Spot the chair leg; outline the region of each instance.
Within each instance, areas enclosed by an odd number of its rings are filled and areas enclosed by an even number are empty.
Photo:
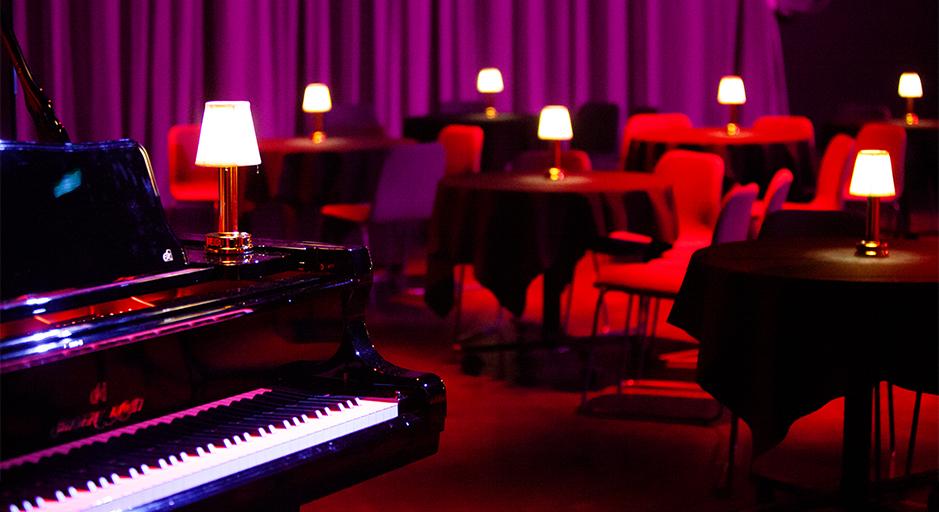
[[[622,381],[625,374],[628,357],[630,334],[630,330],[632,322],[633,303],[634,295],[628,295],[626,311],[625,327],[623,337],[620,366],[616,384],[617,390],[617,394],[623,394]],[[639,316],[639,312],[637,312],[637,317]]]
[[[873,462],[874,466],[875,481],[881,481],[881,412],[880,387],[879,382],[875,384],[873,391],[874,405],[874,430],[873,434],[874,438],[874,458]]]
[[[604,332],[608,332],[610,327],[610,323],[609,312],[607,306],[604,301],[602,308],[602,312],[601,312],[603,320]],[[596,252],[591,252],[591,254],[594,270],[594,276],[598,275],[600,267],[600,263],[598,255]]]
[[[365,223],[359,225],[362,242],[364,247],[371,247],[369,237],[369,232],[368,227]]]
[[[888,478],[892,478],[895,476],[896,464],[896,446],[895,423],[893,388],[892,383],[888,382],[886,386],[887,395],[888,419]]]
[[[912,468],[913,459],[920,411],[922,396],[922,391],[916,391],[912,418],[911,421],[911,427],[907,455],[905,471],[905,476],[910,476]]]
[[[584,384],[581,396],[581,410],[586,406],[588,390],[589,390],[593,365],[594,347],[596,340],[598,325],[599,313],[605,297],[606,289],[600,288],[598,298],[594,313],[590,341],[588,347],[588,351],[584,371]]]
[[[730,424],[730,428],[728,440],[728,455],[722,481],[719,485],[718,492],[723,495],[729,495],[733,485],[733,479],[734,475],[737,439],[738,439],[739,416],[731,413]]]
[[[465,273],[465,265],[459,265],[458,278],[455,293],[455,309],[454,313],[455,317],[454,325],[453,340],[454,348],[459,347],[459,337],[461,324],[462,306],[462,301]]]
[[[643,378],[645,367],[645,359],[648,343],[649,345],[649,332],[650,304],[654,303],[656,299],[646,296],[639,296],[639,317],[637,321],[638,351],[636,377],[637,381]]]

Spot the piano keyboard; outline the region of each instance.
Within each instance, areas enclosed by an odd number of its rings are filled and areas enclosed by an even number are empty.
[[[285,389],[262,389],[120,429],[87,439],[18,458],[14,467],[7,460],[2,471],[3,495],[10,512],[23,512],[27,510],[60,511],[112,511],[133,509],[335,439],[397,417],[397,402],[393,400],[321,396]],[[56,480],[42,479],[40,475],[57,475]]]

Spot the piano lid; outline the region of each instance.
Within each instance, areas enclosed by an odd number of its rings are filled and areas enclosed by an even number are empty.
[[[133,276],[182,269],[185,265],[185,253],[166,220],[146,151],[133,140],[120,140],[101,143],[53,144],[0,141],[0,246],[3,250],[0,268],[0,296],[4,301],[28,293],[33,294],[68,288],[98,285]]]

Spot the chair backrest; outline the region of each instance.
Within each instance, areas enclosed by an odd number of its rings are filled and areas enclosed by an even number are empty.
[[[384,128],[379,122],[372,106],[364,104],[334,104],[330,111],[326,112],[323,117],[324,129],[327,136],[351,136],[382,137],[387,135]]]
[[[218,194],[218,174],[196,166],[195,162],[201,126],[197,124],[180,124],[173,126],[169,129],[167,139],[170,195],[177,201],[216,201]]]
[[[712,237],[712,245],[731,242],[747,240],[749,233],[752,208],[759,191],[758,185],[751,183],[746,185],[736,185],[723,198],[719,215]]]
[[[688,128],[692,126],[691,120],[685,113],[639,113],[629,117],[624,128],[620,149],[620,163],[624,165],[632,137],[639,133],[651,131],[665,130],[672,128]]]
[[[766,189],[763,200],[765,207],[763,211],[764,216],[776,211],[781,210],[790,190],[794,177],[792,173],[789,169],[782,168],[777,171],[772,178]]]
[[[848,236],[862,238],[865,234],[865,219],[863,215],[856,212],[837,210],[781,210],[768,215],[765,219],[758,235],[759,239]]]
[[[685,150],[669,150],[656,163],[654,174],[661,176],[672,185],[679,227],[679,237],[705,233],[710,235],[717,220],[720,209],[722,184],[724,176],[724,160],[715,154]]]
[[[571,142],[571,148],[588,152],[605,153],[614,153],[618,150],[620,114],[619,106],[613,102],[587,102],[577,109],[573,122],[573,138]]]
[[[807,138],[814,143],[815,137],[814,127],[812,121],[807,117],[803,116],[781,115],[765,115],[757,118],[753,125],[753,130],[757,132],[765,132]]]
[[[552,151],[544,150],[530,150],[521,153],[512,160],[511,165],[511,169],[516,170],[531,170],[546,169],[554,165],[554,155]],[[592,164],[589,154],[584,151],[575,149],[561,152],[561,166],[566,171],[577,172],[592,171]]]
[[[476,173],[480,172],[482,150],[484,138],[484,131],[480,126],[452,124],[444,127],[438,135],[437,140],[443,147],[445,152],[445,174],[449,175],[453,174]]]
[[[439,142],[398,145],[391,149],[382,167],[374,199],[370,220],[377,223],[404,220],[417,220],[429,218],[431,214],[438,183],[444,174],[445,158],[444,148]]]
[[[812,202],[815,209],[838,210],[842,209],[844,202],[841,191],[846,190],[851,175],[855,150],[855,140],[848,135],[841,133],[835,135],[829,142],[820,163],[816,187],[815,196]]]
[[[899,125],[883,123],[868,123],[863,125],[857,136],[856,143],[857,150],[872,149],[886,150],[890,155],[893,173],[896,195],[890,198],[883,198],[887,200],[902,196],[904,184],[906,141],[907,137],[905,128]],[[859,198],[846,194],[851,180],[847,179],[843,190],[845,196],[856,200]],[[852,170],[856,155],[851,162]]]

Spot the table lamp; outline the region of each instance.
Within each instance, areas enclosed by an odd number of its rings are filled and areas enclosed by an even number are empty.
[[[207,234],[205,249],[208,256],[220,257],[228,261],[250,253],[253,247],[250,233],[238,231],[238,183],[237,172],[239,166],[259,165],[261,161],[249,101],[211,101],[206,103],[196,155],[196,166],[219,168],[218,232]]]
[[[322,83],[311,83],[306,86],[302,103],[302,110],[308,113],[312,113],[314,117],[314,131],[312,137],[313,142],[318,143],[322,142],[326,136],[324,129],[323,122],[324,113],[331,110],[331,100],[328,86]]]
[[[744,84],[741,76],[729,75],[721,78],[718,90],[718,103],[729,106],[729,121],[726,128],[727,135],[732,136],[739,134],[738,118],[739,114],[738,107],[746,102],[746,97]]]
[[[487,118],[495,118],[497,113],[494,106],[495,94],[504,91],[504,85],[501,73],[497,68],[490,67],[481,69],[478,74],[477,79],[477,90],[486,96],[487,102],[487,106],[485,110],[485,114]]]
[[[894,195],[895,191],[891,161],[889,153],[883,150],[867,149],[859,152],[855,161],[853,172],[849,187],[849,195],[867,197],[867,213],[865,238],[857,244],[855,255],[869,257],[888,257],[888,248],[886,243],[880,240],[879,226],[880,214],[880,198]]]
[[[564,174],[561,164],[561,141],[572,139],[572,126],[569,112],[566,107],[557,105],[549,105],[542,109],[539,116],[538,139],[553,141],[554,166],[548,169],[546,177],[552,181],[558,181],[564,179]]]
[[[921,98],[923,95],[922,85],[920,77],[916,72],[905,72],[901,74],[898,85],[898,93],[900,97],[906,98],[907,106],[906,108],[905,121],[907,125],[917,125],[919,121],[918,116],[914,113],[913,104],[915,98]]]

